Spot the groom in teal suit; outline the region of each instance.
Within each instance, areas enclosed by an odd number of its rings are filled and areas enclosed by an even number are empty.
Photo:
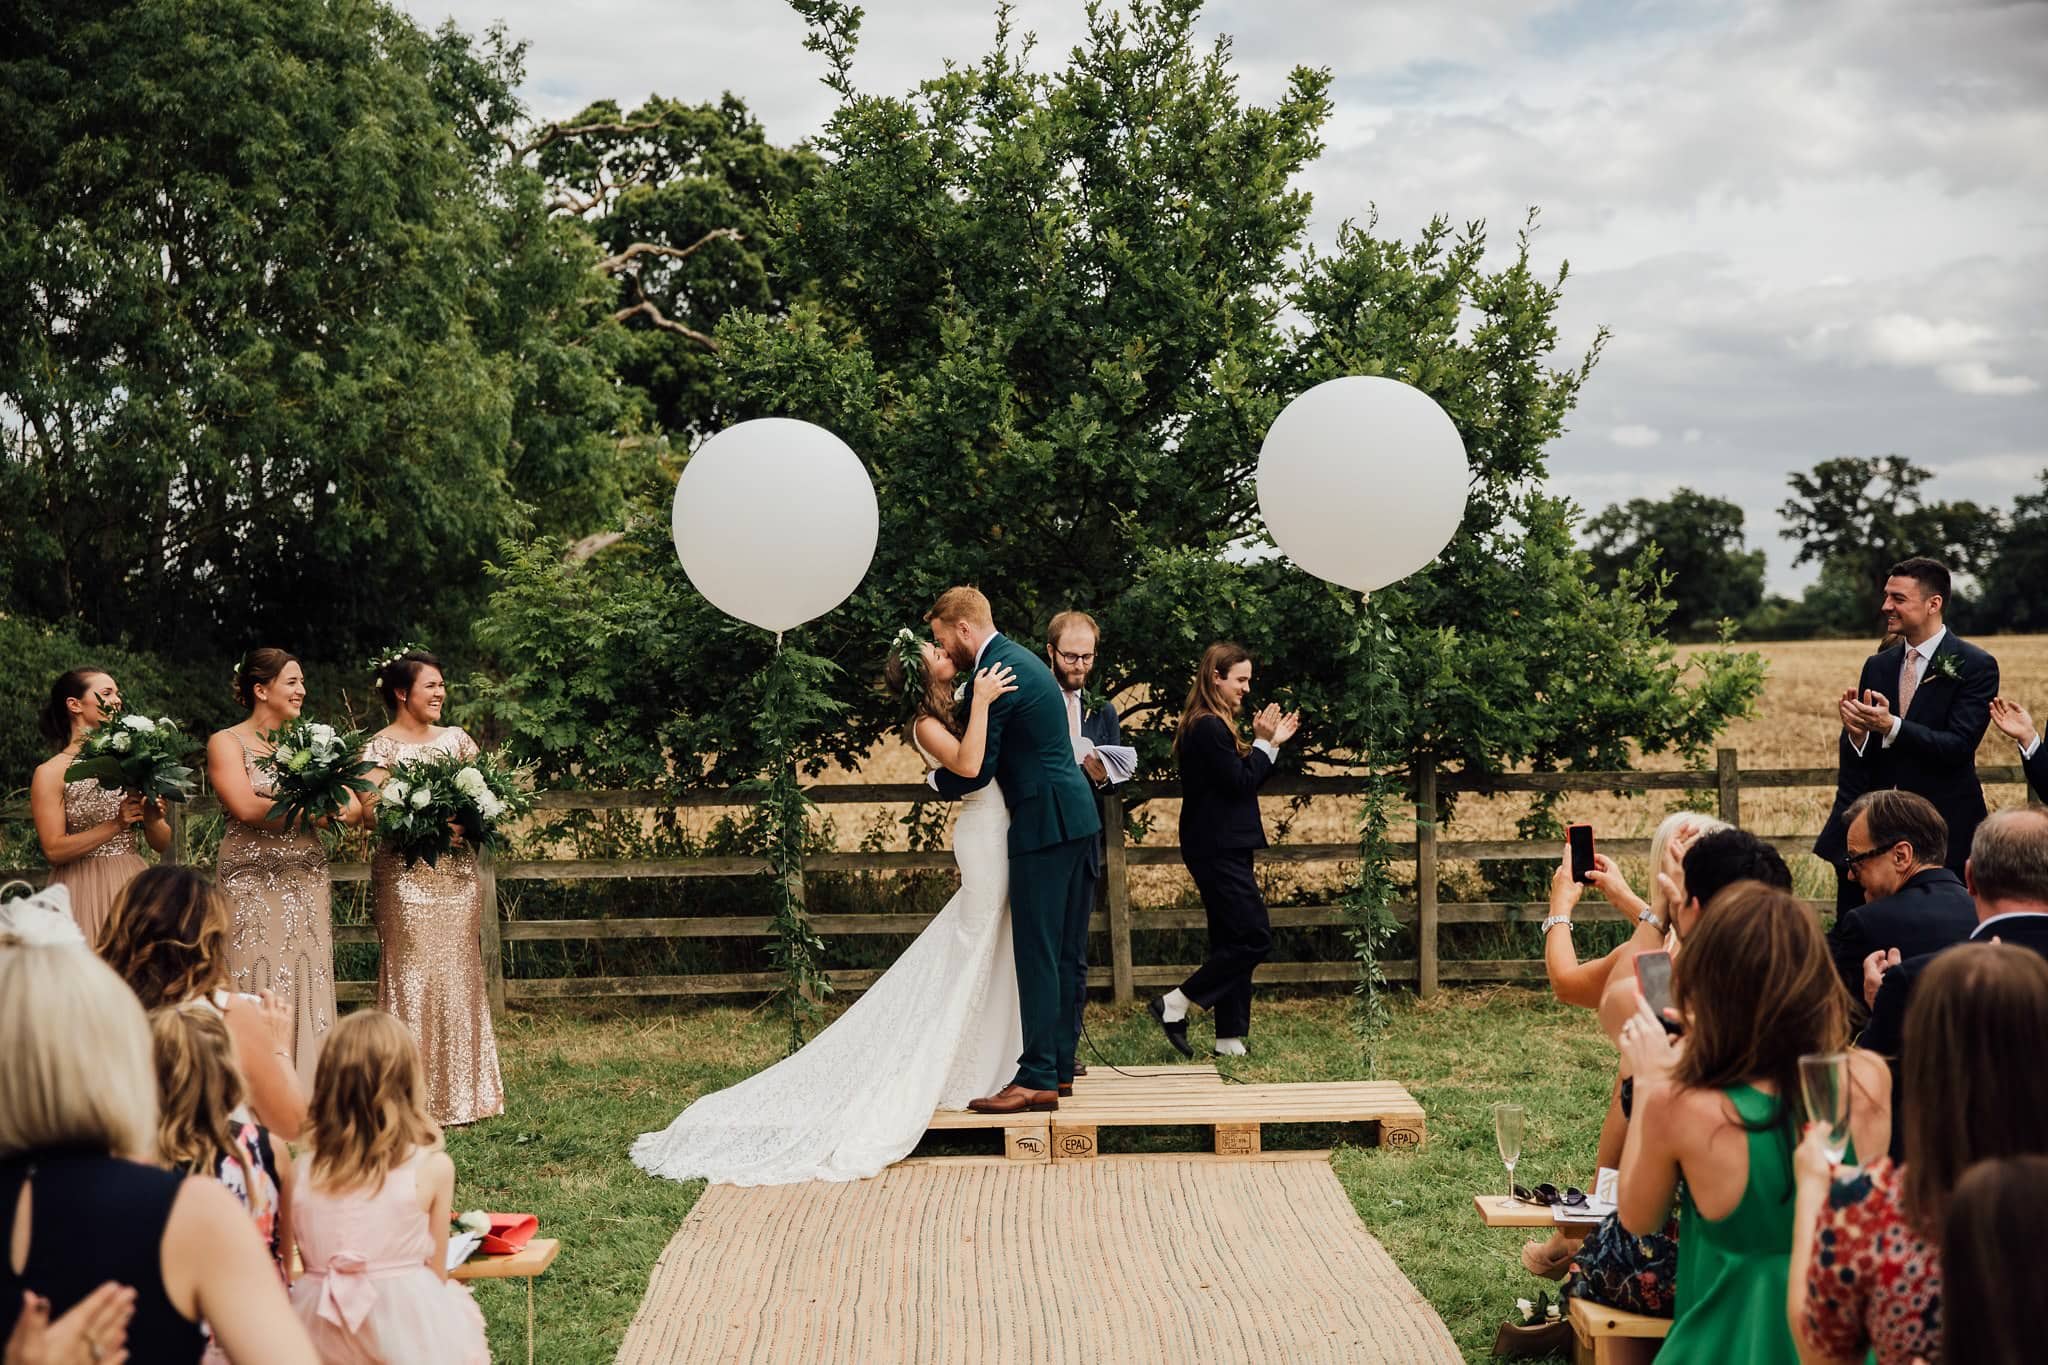
[[[975,670],[1000,663],[1015,671],[1016,691],[997,699],[990,708],[984,764],[977,778],[965,779],[939,768],[930,780],[943,797],[955,800],[996,780],[1009,807],[1010,905],[1023,1044],[1015,1079],[995,1095],[971,1101],[969,1108],[989,1114],[1058,1109],[1058,1095],[1071,1093],[1074,1065],[1073,1004],[1082,989],[1088,921],[1093,904],[1088,856],[1101,827],[1095,797],[1074,758],[1064,697],[1049,668],[1037,654],[996,631],[988,599],[973,587],[954,587],[942,594],[927,616],[935,643],[952,658],[969,687]]]

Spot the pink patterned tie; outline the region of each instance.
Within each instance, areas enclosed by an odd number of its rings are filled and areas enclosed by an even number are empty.
[[[1902,718],[1909,711],[1918,686],[1921,660],[1918,648],[1909,646],[1902,667],[1900,686],[1900,699],[1899,713]]]

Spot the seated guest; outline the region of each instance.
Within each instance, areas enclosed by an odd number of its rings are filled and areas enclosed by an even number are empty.
[[[134,1291],[126,1347],[112,1337],[87,1341],[86,1357],[148,1365],[192,1365],[201,1359],[206,1321],[232,1359],[278,1365],[315,1365],[316,1359],[263,1248],[237,1200],[217,1183],[155,1167],[156,1094],[149,1027],[137,999],[119,977],[79,942],[61,943],[21,932],[12,906],[0,910],[0,1227],[10,1254],[0,1256],[0,1336],[12,1334],[29,1292],[46,1302],[49,1314],[64,1315],[110,1281]]]
[[[1717,897],[1689,931],[1673,977],[1673,1013],[1684,1028],[1682,1044],[1670,1037],[1646,1003],[1622,1029],[1622,1052],[1634,1080],[1634,1108],[1619,1167],[1618,1212],[1622,1226],[1640,1237],[1663,1229],[1675,1197],[1679,1205],[1679,1246],[1674,1321],[1658,1359],[1665,1365],[1795,1365],[1797,1354],[1785,1312],[1791,1241],[1794,1133],[1800,1106],[1799,1058],[1804,1054],[1840,1051],[1848,1046],[1846,1007],[1817,922],[1804,903],[1783,889],[1740,884]],[[1889,1133],[1889,1078],[1881,1058],[1850,1054],[1852,1150],[1883,1151]]]
[[[2048,1056],[2048,961],[2021,948],[1984,944],[1944,954],[1924,973],[1907,1018],[1914,1106],[1898,1123],[1905,1129],[1905,1164],[1881,1157],[1863,1170],[1839,1169],[1831,1185],[1824,1126],[1812,1125],[1795,1158],[1799,1185],[1787,1311],[1805,1363],[1862,1361],[1873,1351],[1879,1365],[1910,1365],[1917,1357],[1939,1358],[1944,1274],[1939,1254],[1940,1228],[1956,1183],[1971,1165],[1984,1159],[2048,1152],[2048,1067],[2007,1065],[2004,1058]]]
[[[227,900],[207,876],[188,867],[167,865],[145,869],[124,888],[100,948],[105,959],[129,984],[148,1011],[199,1002],[223,1015],[254,1116],[270,1132],[287,1140],[298,1137],[305,1119],[306,1102],[291,1056],[292,1020],[288,1010],[267,990],[260,995],[229,992],[225,946],[231,917]]]
[[[1960,876],[1946,867],[1946,827],[1936,808],[1921,795],[1885,788],[1857,799],[1848,810],[1846,874],[1864,888],[1865,903],[1840,915],[1828,941],[1838,975],[1854,1000],[1866,1009],[1865,962],[1873,955],[1899,954],[1892,961],[1931,953],[1966,939],[1976,924],[1975,905]]]
[[[1964,874],[1975,901],[1978,923],[1967,942],[2002,941],[2048,956],[2048,811],[2016,809],[1994,812],[1978,828]],[[1893,1060],[1894,1106],[1902,1116],[1910,1112],[1913,1100],[1903,1064],[1907,1047],[1904,1024],[1916,982],[1939,954],[1928,954],[1904,961],[1885,972],[1859,1045]],[[1895,1133],[1891,1156],[1903,1161],[1902,1124]]]
[[[2036,800],[2048,802],[2048,749],[2044,749],[2041,738],[2027,710],[2019,704],[2004,697],[1997,697],[1991,704],[1991,720],[2000,730],[2017,743],[2024,773]]]
[[[1572,878],[1569,848],[1551,884],[1549,914],[1542,926],[1545,967],[1555,997],[1562,1003],[1596,1009],[1606,986],[1618,971],[1625,977],[1636,952],[1667,948],[1672,907],[1665,901],[1682,883],[1682,857],[1695,839],[1708,832],[1729,827],[1717,819],[1693,812],[1678,812],[1664,818],[1652,836],[1650,855],[1653,882],[1648,903],[1636,896],[1611,859],[1598,853],[1589,881],[1625,919],[1636,926],[1629,939],[1594,961],[1580,963],[1571,937],[1572,913],[1584,893],[1584,885]]]
[[[1673,1214],[1659,1231],[1643,1235],[1631,1233],[1610,1213],[1581,1243],[1554,1232],[1548,1241],[1525,1244],[1521,1257],[1526,1270],[1553,1279],[1567,1262],[1571,1268],[1564,1294],[1651,1316],[1670,1316],[1677,1258],[1678,1219]],[[1734,873],[1755,873],[1749,881],[1790,893],[1793,884],[1789,870],[1771,845],[1742,830],[1722,826],[1705,834],[1682,858],[1679,878],[1659,877],[1664,900],[1673,907],[1672,951],[1676,960],[1681,931],[1689,934],[1705,911],[1693,884],[1713,889],[1708,899],[1727,893]],[[1625,1057],[1621,1062],[1599,1138],[1597,1167],[1618,1168],[1633,1102],[1633,1077]],[[1619,1044],[1621,1031],[1641,1003],[1632,972],[1611,981],[1600,1006],[1603,1030]]]
[[[2048,1301],[2048,1260],[2040,1255],[2039,1240],[2042,1227],[2048,1224],[2048,1158],[2032,1155],[1983,1162],[1971,1168],[1958,1183],[1943,1225],[1942,1254],[1946,1283],[1941,1360],[1953,1365],[2027,1365],[2040,1359],[2039,1305]]]
[[[422,1063],[411,1033],[396,1016],[365,1009],[342,1019],[327,1036],[317,1064],[309,1133],[311,1148],[301,1160],[292,1224],[305,1269],[292,1292],[292,1303],[328,1365],[380,1365],[387,1361],[431,1361],[441,1365],[490,1365],[483,1319],[465,1286],[448,1281],[445,1264],[456,1168],[441,1146],[441,1132],[427,1112]],[[332,1312],[338,1275],[346,1285],[365,1261],[374,1268],[373,1291],[360,1314]]]
[[[289,1148],[260,1125],[248,1111],[227,1028],[220,1014],[199,1001],[156,1011],[150,1017],[159,1095],[158,1160],[167,1167],[218,1180],[237,1196],[268,1249],[282,1284],[290,1286],[292,1258],[288,1238],[293,1173]]]

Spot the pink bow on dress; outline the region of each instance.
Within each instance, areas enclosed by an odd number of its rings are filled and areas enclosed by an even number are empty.
[[[377,1290],[369,1275],[369,1261],[359,1253],[343,1252],[330,1257],[326,1267],[317,1311],[321,1318],[352,1333],[359,1328],[377,1301]]]

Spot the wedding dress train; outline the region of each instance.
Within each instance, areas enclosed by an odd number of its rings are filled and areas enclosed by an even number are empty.
[[[640,1135],[630,1153],[636,1164],[653,1175],[743,1185],[862,1179],[876,1174],[914,1149],[935,1107],[958,1108],[971,1098],[993,1093],[1012,1078],[1023,1043],[1008,910],[1008,813],[1000,790],[992,784],[961,801],[953,845],[962,885],[938,916],[866,993],[797,1053],[738,1084],[695,1100],[666,1130]]]

